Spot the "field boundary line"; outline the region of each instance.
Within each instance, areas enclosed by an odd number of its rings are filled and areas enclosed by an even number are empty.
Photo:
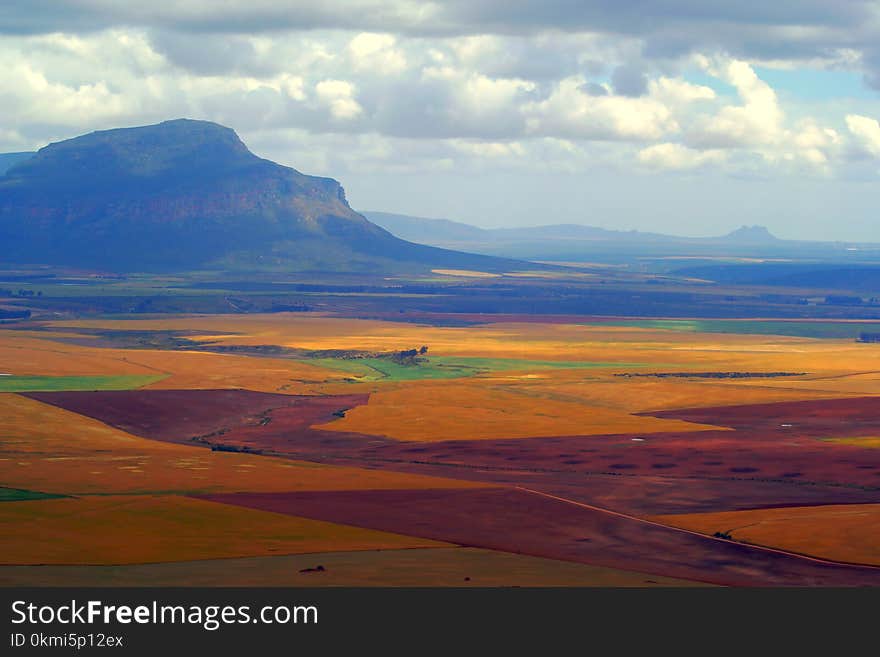
[[[601,513],[629,520],[648,525],[715,541],[744,547],[775,554],[802,559],[828,566],[843,566],[864,568],[874,570],[880,570],[880,566],[855,562],[840,561],[823,558],[767,546],[722,538],[679,527],[664,524],[654,521],[596,506],[541,491],[520,486],[514,486],[515,489]]]

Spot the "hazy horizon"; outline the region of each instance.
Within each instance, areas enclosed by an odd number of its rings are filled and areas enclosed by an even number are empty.
[[[60,0],[51,12],[20,1],[0,12],[0,95],[0,152],[26,151],[97,129],[146,124],[179,117],[212,120],[234,128],[254,152],[304,172],[339,179],[354,209],[446,218],[485,227],[570,223],[689,236],[719,236],[743,225],[764,225],[780,238],[880,242],[875,207],[880,168],[880,14],[877,2],[780,2],[709,6],[687,0],[646,6],[633,2],[443,2],[349,0],[322,4],[260,0],[212,5],[196,0],[116,7],[107,2]]]

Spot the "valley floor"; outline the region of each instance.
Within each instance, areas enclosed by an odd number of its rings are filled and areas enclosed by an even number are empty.
[[[774,322],[679,325],[649,322],[502,316],[438,322],[361,319],[311,312],[174,315],[137,319],[39,319],[0,326],[0,585],[418,585],[433,586],[880,585],[880,345],[858,342],[829,327],[774,333]]]

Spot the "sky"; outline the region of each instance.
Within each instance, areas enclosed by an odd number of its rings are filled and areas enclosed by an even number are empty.
[[[307,173],[340,179],[354,209],[450,218],[486,227],[571,223],[699,236],[722,234],[742,225],[762,224],[784,238],[880,241],[880,0],[795,0],[716,2],[702,0],[456,0],[445,2],[402,0],[290,1],[270,0],[5,0],[0,6],[0,152],[25,151],[93,130],[146,124],[182,117],[212,120],[234,128],[254,152]]]

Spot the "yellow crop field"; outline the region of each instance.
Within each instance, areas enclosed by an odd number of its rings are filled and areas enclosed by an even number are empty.
[[[475,278],[496,278],[501,277],[501,274],[469,270],[451,269],[431,269],[432,273],[456,277]]]
[[[417,383],[373,394],[368,404],[347,411],[344,418],[318,427],[329,431],[348,431],[387,436],[398,440],[415,441],[465,440],[563,435],[580,435],[634,432],[683,431],[698,431],[714,427],[681,421],[633,416],[626,412],[603,406],[544,398],[489,384],[479,379],[464,381]]]
[[[88,347],[38,338],[9,336],[7,332],[0,332],[0,373],[20,375],[64,376],[115,375],[150,375],[164,377],[148,387],[166,389],[228,389],[243,388],[257,391],[293,394],[308,394],[313,385],[342,378],[338,372],[294,360],[182,351]]]
[[[842,444],[852,445],[865,448],[880,449],[880,437],[876,436],[872,436],[868,437],[831,438],[827,439],[830,442]]]
[[[170,376],[145,387],[156,389],[247,389],[257,391],[290,394],[309,394],[309,384],[319,384],[328,379],[341,378],[338,373],[316,366],[292,360],[194,352],[131,351],[124,355],[128,360],[157,371],[167,372]]]
[[[309,349],[359,349],[373,351],[389,351],[428,345],[433,353],[450,355],[562,360],[609,360],[654,351],[661,356],[669,344],[688,345],[688,336],[677,332],[626,328],[534,323],[499,323],[470,327],[440,327],[415,324],[327,317],[310,313],[280,313],[271,315],[238,315],[146,320],[77,320],[51,323],[58,328],[74,331],[76,327],[91,328],[141,330],[193,330],[216,334],[192,337],[195,341],[204,340],[231,345],[261,345],[268,344]],[[755,342],[755,336],[735,336],[745,340]]]
[[[838,505],[772,508],[724,512],[658,516],[651,519],[662,523],[708,534],[723,532],[730,534],[734,539],[837,561],[876,565],[880,565],[880,504],[857,504],[853,505]]]
[[[554,372],[552,376],[542,380],[525,381],[516,387],[519,392],[536,397],[572,402],[613,409],[632,413],[671,409],[753,404],[838,397],[837,393],[806,390],[792,390],[784,386],[764,388],[758,385],[746,385],[714,379],[658,378],[622,378],[610,376],[585,378],[581,380],[567,380],[564,374],[559,376]]]
[[[824,374],[808,376],[795,380],[777,381],[765,381],[763,386],[753,381],[744,384],[771,393],[775,390],[785,389],[805,396],[813,392],[826,395],[843,396],[867,396],[880,394],[880,376],[877,372],[844,374],[836,371],[832,374]]]
[[[168,496],[103,496],[78,499],[61,499],[3,503],[0,507],[0,526],[16,530],[0,532],[0,561],[4,564],[123,564],[317,552],[331,550],[363,550],[440,547],[445,543],[256,510],[191,498]]]
[[[46,338],[22,337],[20,332],[0,331],[0,372],[17,375],[42,376],[57,376],[78,375],[82,376],[101,375],[150,375],[158,373],[148,367],[127,361],[107,350],[62,343]]]
[[[189,330],[206,332],[210,334],[191,338],[231,345],[276,345],[309,349],[355,349],[389,351],[428,345],[433,354],[459,356],[571,361],[610,361],[656,363],[665,369],[684,368],[767,371],[788,370],[816,374],[880,372],[880,351],[848,340],[839,340],[743,334],[699,333],[646,328],[528,322],[497,323],[467,327],[440,327],[416,324],[329,317],[314,313],[278,313],[270,315],[223,315],[140,320],[78,320],[51,322],[56,329],[71,332],[78,327],[129,330]]]

